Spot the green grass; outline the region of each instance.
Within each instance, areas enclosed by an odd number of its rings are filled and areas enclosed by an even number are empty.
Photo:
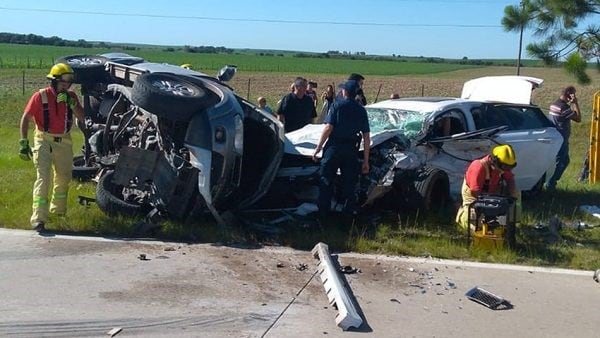
[[[457,232],[453,224],[453,210],[434,215],[404,215],[399,221],[394,213],[385,214],[380,223],[361,220],[354,223],[343,219],[332,219],[319,226],[313,223],[291,222],[282,225],[283,234],[267,235],[243,225],[234,225],[221,230],[209,216],[178,222],[169,221],[163,224],[156,236],[165,239],[200,242],[233,242],[276,243],[300,249],[310,249],[318,241],[327,242],[333,250],[348,250],[403,255],[423,256],[507,263],[555,266],[583,269],[597,269],[600,265],[600,223],[597,219],[583,215],[578,210],[578,206],[584,204],[600,204],[600,186],[576,182],[589,141],[588,137],[592,95],[598,89],[596,84],[578,88],[578,95],[583,113],[583,123],[573,125],[571,141],[571,164],[558,184],[558,192],[552,195],[546,194],[523,202],[523,229],[517,250],[502,250],[491,253],[466,246],[465,234]],[[447,65],[396,63],[401,67],[394,72],[395,63],[346,60],[300,59],[288,57],[260,57],[252,55],[232,55],[231,63],[237,62],[240,67],[240,76],[231,84],[245,95],[248,79],[260,89],[252,89],[251,96],[266,95],[272,104],[283,93],[293,77],[290,72],[304,73],[293,68],[306,66],[316,73],[310,76],[323,84],[341,80],[345,74],[358,71],[367,74],[380,72],[389,75],[368,76],[365,88],[368,97],[374,98],[379,86],[383,85],[383,93],[400,90],[402,96],[413,95],[424,87],[426,95],[459,95],[461,85],[465,80],[484,75],[512,74],[514,70],[506,67],[465,68],[457,70],[439,68]],[[34,91],[46,84],[44,78],[48,68],[0,68],[0,227],[28,229],[31,210],[31,191],[35,174],[31,162],[21,161],[18,156],[19,120],[27,100]],[[100,212],[96,205],[80,206],[77,202],[77,195],[94,197],[95,184],[72,181],[69,197],[69,211],[66,219],[50,219],[50,229],[81,234],[99,234],[104,236],[131,235],[137,220],[124,218],[110,218]],[[522,74],[541,77],[546,80],[543,88],[536,90],[534,99],[544,110],[555,99],[561,88],[574,82],[559,69],[545,68],[522,68]],[[9,47],[0,44],[0,54],[4,60],[28,54],[32,57],[48,58],[48,62],[56,56],[82,52],[78,49],[27,46]],[[551,243],[545,242],[543,235],[532,227],[537,224],[546,224],[554,214],[566,225],[580,220],[599,227],[580,231],[569,229],[561,230],[561,240]],[[151,60],[179,63],[190,62],[200,65],[214,62],[217,69],[228,56],[190,54],[198,60],[170,59],[189,55],[148,50],[143,56]],[[277,73],[249,72],[240,65],[259,66],[280,60],[286,68],[286,72]],[[78,150],[82,141],[82,134],[75,129],[73,136]],[[299,60],[305,65],[293,65]],[[85,52],[102,52],[94,50],[84,50]],[[211,57],[216,57],[215,61],[207,61]]]
[[[461,69],[475,68],[475,66],[442,63],[438,64],[415,62],[363,60],[331,59],[325,58],[300,58],[289,56],[263,56],[252,54],[212,54],[188,53],[180,51],[170,52],[150,48],[126,52],[132,55],[141,57],[149,61],[177,64],[189,63],[193,65],[195,69],[213,72],[228,64],[236,64],[240,70],[247,72],[277,72],[323,74],[349,74],[360,68],[362,75],[391,75],[428,74],[446,72]],[[0,44],[0,68],[38,68],[47,69],[52,65],[55,59],[61,56],[77,54],[98,54],[119,51],[114,50],[95,48],[86,49],[70,47]]]

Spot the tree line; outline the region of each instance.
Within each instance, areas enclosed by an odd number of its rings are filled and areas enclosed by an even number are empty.
[[[76,41],[70,40],[66,40],[56,36],[46,37],[38,35],[32,34],[18,34],[14,33],[0,32],[0,43],[22,44],[37,45],[65,46],[75,47],[90,48],[95,46],[91,43],[83,39],[80,39]]]

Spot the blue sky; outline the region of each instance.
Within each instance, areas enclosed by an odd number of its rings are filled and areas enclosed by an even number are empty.
[[[518,34],[505,32],[500,23],[505,5],[518,4],[518,0],[362,0],[295,1],[255,0],[251,1],[233,0],[179,0],[175,1],[153,0],[54,1],[0,0],[0,32],[31,33],[46,36],[56,35],[65,39],[171,45],[207,45],[241,48],[296,50],[318,52],[333,50],[356,52],[363,51],[369,54],[420,56],[436,56],[450,58],[516,58],[518,50]],[[525,31],[524,45],[531,41],[529,32]]]

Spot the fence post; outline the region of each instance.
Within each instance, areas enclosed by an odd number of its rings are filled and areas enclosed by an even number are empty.
[[[424,97],[424,84],[422,84],[421,87],[421,97]]]
[[[22,70],[22,95],[25,95],[25,70]]]
[[[251,82],[251,78],[248,79],[247,92],[247,100],[250,101],[250,92]]]

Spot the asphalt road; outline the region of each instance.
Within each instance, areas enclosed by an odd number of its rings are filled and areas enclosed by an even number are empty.
[[[317,262],[310,253],[286,248],[238,248],[215,245],[130,241],[68,236],[41,236],[29,231],[0,229],[0,336],[33,337],[47,336],[86,337],[104,337],[112,328],[122,328],[116,337],[261,337],[370,336],[383,337],[425,336],[486,337],[492,336],[533,337],[600,337],[599,313],[600,285],[592,280],[593,272],[518,266],[495,265],[442,260],[350,254],[338,255],[339,263],[361,269],[358,273],[345,275],[366,323],[356,331],[344,332],[335,325],[336,310],[329,305],[321,280],[314,274]],[[511,309],[494,311],[467,299],[463,294],[476,285],[508,299],[515,306]]]

